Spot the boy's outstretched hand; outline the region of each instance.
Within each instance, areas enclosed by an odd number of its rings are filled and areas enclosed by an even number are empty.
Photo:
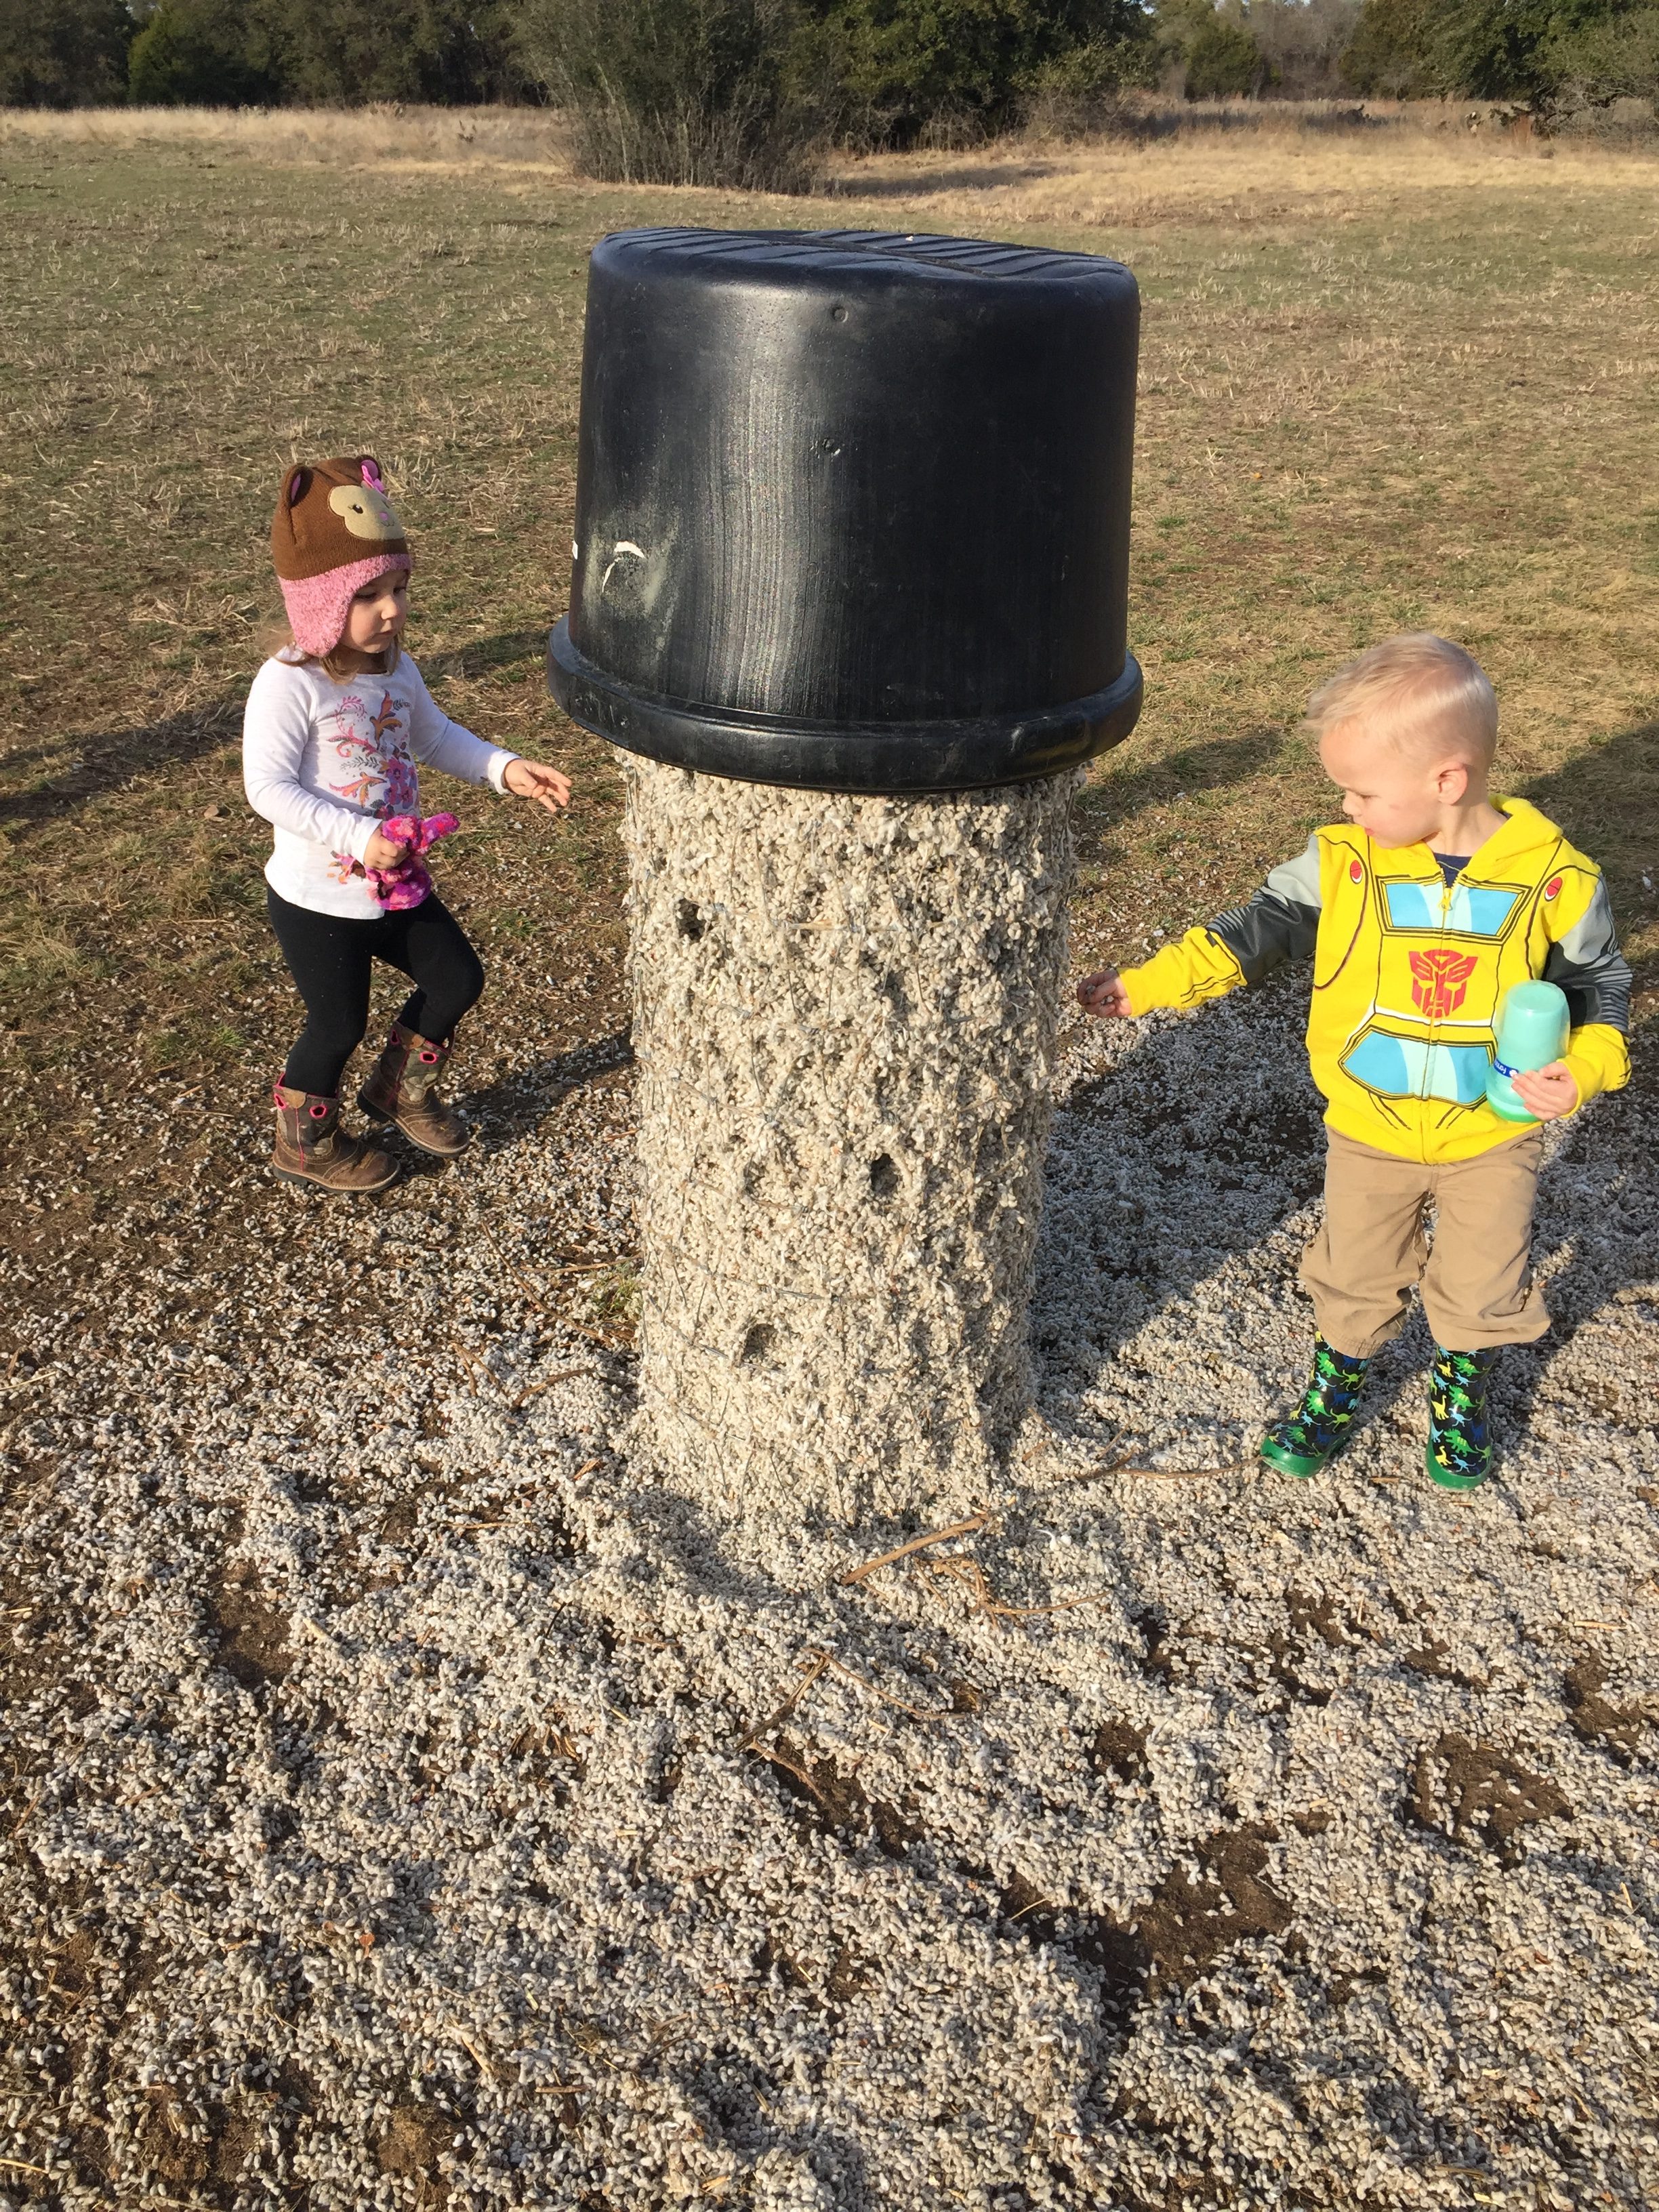
[[[1086,976],[1078,984],[1076,994],[1078,1002],[1085,1012],[1096,1017],[1115,1018],[1132,1018],[1133,1009],[1116,969],[1109,967]]]
[[[1512,1079],[1513,1088],[1534,1117],[1541,1121],[1560,1117],[1574,1111],[1579,1103],[1578,1085],[1564,1062],[1559,1060],[1536,1072],[1516,1073]]]
[[[503,784],[509,792],[538,804],[553,815],[568,805],[571,793],[569,782],[562,774],[548,765],[520,757],[509,763],[503,775]]]

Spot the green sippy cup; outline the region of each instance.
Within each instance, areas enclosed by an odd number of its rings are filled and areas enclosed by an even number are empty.
[[[1535,979],[1514,985],[1500,1003],[1496,1027],[1496,1054],[1486,1079],[1486,1097],[1492,1110],[1507,1121],[1532,1122],[1534,1119],[1514,1089],[1512,1079],[1516,1073],[1537,1072],[1559,1058],[1565,1048],[1571,1024],[1565,994],[1555,985]]]

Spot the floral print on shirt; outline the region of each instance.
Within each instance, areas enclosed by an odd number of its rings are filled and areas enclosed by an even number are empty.
[[[337,707],[321,718],[318,741],[323,775],[334,794],[381,819],[413,810],[418,804],[417,774],[407,745],[409,702],[382,688],[378,706],[359,693],[346,692]],[[328,873],[341,883],[363,873],[360,864],[348,854],[336,853]],[[333,773],[330,773],[327,754],[331,747],[334,757]]]

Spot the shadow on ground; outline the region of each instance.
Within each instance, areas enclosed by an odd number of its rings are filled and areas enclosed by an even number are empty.
[[[1056,1114],[1031,1320],[1040,1402],[1048,1418],[1103,1443],[1110,1428],[1139,1435],[1148,1451],[1182,1443],[1182,1458],[1215,1453],[1249,1457],[1257,1423],[1295,1401],[1311,1346],[1313,1312],[1295,1277],[1302,1248],[1316,1223],[1324,1158],[1322,1103],[1308,1076],[1303,1038],[1307,978],[1293,971],[1185,1017],[1166,1016],[1097,1037],[1111,1064],[1076,1083]],[[1555,1134],[1540,1188],[1534,1252],[1547,1277],[1553,1328],[1539,1344],[1510,1350],[1494,1386],[1501,1448],[1516,1451],[1529,1434],[1551,1375],[1576,1370],[1575,1337],[1644,1273],[1645,1247],[1623,1232],[1643,1216],[1650,1169],[1641,1138],[1643,1094],[1656,1054],[1650,1033],[1638,1038],[1633,1085]],[[1423,1395],[1431,1344],[1419,1310],[1379,1358],[1367,1399],[1364,1426],[1387,1425]],[[1138,1401],[1176,1410],[1178,1428],[1165,1434],[1136,1426]]]
[[[843,178],[832,180],[825,188],[825,197],[846,198],[861,201],[912,198],[931,192],[950,191],[988,191],[1014,184],[1041,179],[1054,173],[1054,165],[1044,161],[960,169],[950,168],[883,178]]]
[[[27,785],[31,771],[43,770],[66,752],[73,756],[73,765],[52,769],[35,787],[0,792],[0,814],[10,835],[26,834],[79,814],[88,803],[132,781],[199,759],[238,740],[246,697],[245,689],[156,722],[72,736],[20,748],[0,759],[0,777]],[[546,639],[544,629],[512,631],[416,657],[428,680],[471,676],[544,653]]]

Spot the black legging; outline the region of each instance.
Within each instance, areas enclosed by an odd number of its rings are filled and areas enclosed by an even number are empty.
[[[485,972],[465,933],[434,892],[416,908],[373,919],[347,919],[301,908],[266,888],[270,925],[307,1007],[307,1023],[288,1056],[283,1079],[287,1086],[324,1097],[336,1095],[345,1065],[365,1036],[368,1018],[372,964],[378,958],[410,977],[416,986],[397,1017],[401,1024],[433,1042],[444,1042],[483,993]]]

